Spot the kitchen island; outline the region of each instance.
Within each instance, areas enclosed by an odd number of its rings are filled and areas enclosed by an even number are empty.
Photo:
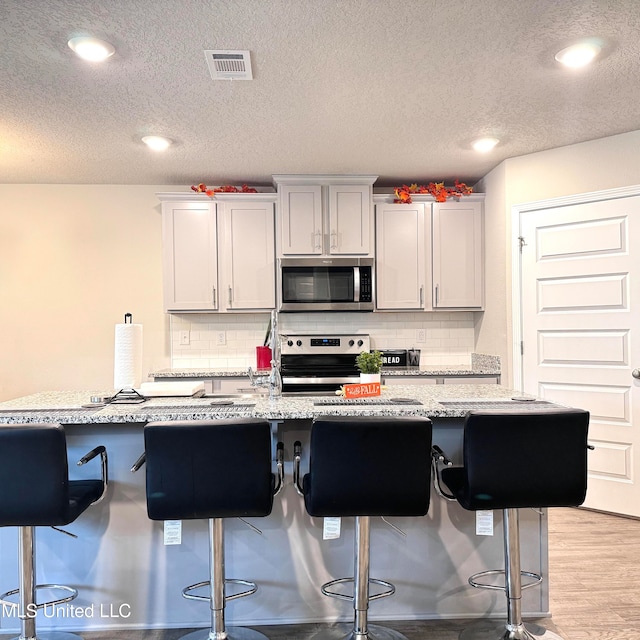
[[[133,475],[129,469],[143,449],[142,427],[147,421],[254,416],[270,420],[275,437],[285,443],[287,486],[276,498],[271,516],[251,519],[251,524],[261,530],[261,536],[237,519],[227,522],[227,576],[254,580],[260,586],[256,595],[229,603],[226,616],[230,624],[259,625],[351,619],[352,604],[322,596],[319,585],[334,578],[350,575],[353,569],[353,519],[343,519],[341,537],[331,540],[322,540],[323,519],[309,517],[291,483],[291,455],[294,440],[303,441],[303,472],[311,423],[317,415],[424,415],[433,419],[435,441],[456,461],[461,461],[462,421],[470,402],[524,404],[511,401],[514,392],[498,385],[412,385],[388,387],[380,397],[349,401],[336,397],[285,397],[272,401],[265,397],[244,396],[226,399],[233,404],[219,406],[220,397],[184,398],[155,398],[141,404],[82,408],[96,392],[67,392],[41,393],[0,404],[0,423],[52,421],[66,425],[71,462],[99,443],[106,445],[109,455],[110,485],[106,500],[88,510],[66,529],[78,535],[77,541],[48,528],[38,528],[39,581],[75,585],[81,593],[73,606],[83,607],[87,615],[62,615],[39,620],[41,629],[90,630],[113,628],[159,628],[209,626],[209,613],[206,604],[185,600],[179,595],[184,586],[206,578],[208,557],[206,521],[187,521],[181,529],[181,544],[165,544],[163,523],[150,521],[146,514],[144,470]],[[476,535],[476,515],[440,498],[433,491],[429,513],[423,518],[394,518],[392,523],[402,534],[378,518],[372,519],[372,576],[396,583],[396,595],[372,604],[371,620],[461,618],[504,614],[504,597],[498,592],[473,590],[467,583],[468,575],[504,564],[499,512],[495,514],[494,535]],[[523,569],[547,574],[547,513],[524,510],[521,515]],[[17,578],[16,529],[4,527],[0,532],[0,590],[13,589]],[[523,610],[528,617],[549,615],[547,582],[523,593]],[[74,479],[99,473],[91,464],[70,469]],[[18,629],[18,621],[3,613],[0,631]],[[380,482],[384,483],[384,470],[380,469]]]

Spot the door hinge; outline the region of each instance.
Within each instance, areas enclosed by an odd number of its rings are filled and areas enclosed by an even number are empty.
[[[522,253],[522,250],[524,246],[528,246],[527,245],[523,236],[518,236],[519,246],[520,253]]]

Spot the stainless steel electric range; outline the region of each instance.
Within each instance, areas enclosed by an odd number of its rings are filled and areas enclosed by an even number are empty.
[[[283,335],[281,342],[281,373],[284,393],[319,394],[331,394],[343,384],[359,382],[359,373],[355,361],[357,355],[362,351],[370,351],[370,336],[365,334],[338,334],[318,335],[304,334],[306,335]]]

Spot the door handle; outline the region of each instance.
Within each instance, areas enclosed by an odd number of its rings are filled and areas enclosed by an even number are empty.
[[[632,371],[632,376],[637,379],[640,379],[640,369],[637,368]]]

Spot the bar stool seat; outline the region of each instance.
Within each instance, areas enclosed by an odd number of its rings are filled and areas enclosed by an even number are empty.
[[[309,461],[309,472],[300,480],[301,445],[298,441],[294,447],[294,484],[304,499],[307,514],[318,517],[355,517],[354,577],[333,579],[320,587],[324,595],[354,602],[354,622],[350,629],[340,625],[318,632],[313,640],[343,638],[351,640],[406,640],[404,635],[390,628],[368,624],[369,601],[393,595],[395,588],[390,582],[370,577],[370,520],[372,516],[424,516],[428,511],[430,499],[430,472],[429,459],[431,450],[432,424],[426,417],[340,417],[326,416],[315,419],[311,431]],[[344,583],[353,583],[353,593],[347,595],[333,588]],[[372,595],[369,588],[372,583],[384,589]]]
[[[539,625],[523,623],[521,606],[522,590],[539,584],[543,578],[538,574],[521,570],[518,509],[529,508],[580,506],[585,499],[587,482],[587,440],[589,412],[577,409],[544,409],[510,413],[506,411],[471,411],[465,418],[463,442],[463,466],[444,468],[441,474],[442,480],[462,507],[470,511],[502,509],[505,569],[478,572],[469,578],[470,585],[476,588],[498,589],[504,591],[507,599],[507,624],[488,627],[484,624],[466,629],[460,635],[461,640],[562,640],[558,635]],[[484,582],[483,578],[497,574],[505,574],[505,587]],[[528,584],[522,585],[522,576],[532,579]]]
[[[103,499],[108,485],[107,454],[104,446],[98,446],[81,458],[77,465],[83,465],[99,455],[101,459],[102,479],[69,480],[65,431],[60,425],[48,423],[0,425],[0,526],[18,526],[20,576],[18,587],[0,595],[4,607],[16,608],[22,631],[16,640],[38,640],[48,638],[55,640],[79,640],[79,635],[59,631],[36,635],[36,612],[42,608],[70,602],[78,596],[78,590],[70,586],[54,584],[36,584],[35,571],[35,526],[61,527],[72,523],[90,506]],[[65,595],[50,601],[38,603],[36,597],[37,590],[62,591]],[[8,599],[18,594],[18,603]]]
[[[255,593],[259,587],[252,581],[226,578],[224,563],[224,518],[264,517],[272,512],[273,498],[283,487],[283,447],[278,443],[276,457],[278,476],[272,475],[271,429],[267,420],[243,419],[152,422],[144,427],[145,454],[133,467],[134,472],[146,460],[146,491],[148,517],[153,520],[184,520],[207,519],[209,524],[209,579],[185,587],[181,593],[186,599],[208,601],[211,612],[211,624],[209,629],[198,630],[182,637],[191,640],[266,640],[266,636],[255,630],[242,627],[225,627],[225,606],[228,601]],[[247,586],[243,591],[226,594],[227,584]],[[193,594],[194,590],[208,585],[210,589],[208,596]]]

